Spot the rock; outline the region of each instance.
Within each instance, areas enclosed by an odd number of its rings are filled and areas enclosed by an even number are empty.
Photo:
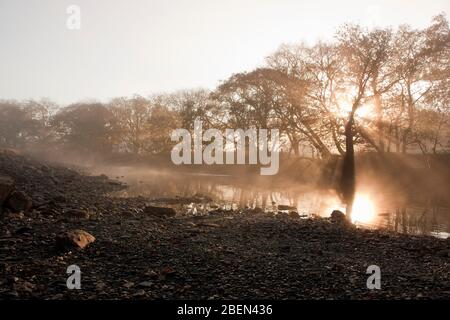
[[[51,181],[54,183],[52,184],[58,185],[60,182],[61,181],[57,178],[53,176],[49,176]]]
[[[439,256],[446,258],[450,258],[450,249],[446,249],[448,250],[443,250],[439,252],[438,253]]]
[[[291,218],[295,219],[299,219],[300,217],[297,211],[291,211],[288,213]]]
[[[60,293],[54,295],[49,299],[56,300],[62,300],[64,297],[64,295]]]
[[[144,274],[148,276],[151,278],[156,278],[158,275],[158,273],[153,270],[150,270]]]
[[[140,297],[145,295],[146,293],[145,291],[141,289],[142,290],[139,290],[132,295],[135,297]]]
[[[19,228],[14,232],[17,235],[25,234],[29,234],[33,230],[32,228],[27,226],[24,226]]]
[[[22,154],[18,149],[10,148],[5,148],[0,150],[0,154],[7,156],[16,157],[21,156]]]
[[[1,207],[14,189],[14,182],[12,178],[5,176],[0,176],[0,205]]]
[[[6,283],[8,284],[12,284],[17,283],[20,279],[18,277],[14,276],[8,276],[6,279]]]
[[[32,200],[28,195],[21,191],[13,191],[8,199],[6,203],[6,206],[12,210],[14,212],[26,212],[31,209],[32,205]]]
[[[278,205],[278,210],[285,211],[297,211],[297,208],[292,206],[284,205]]]
[[[41,165],[41,168],[40,168],[42,172],[44,172],[48,173],[52,171],[50,167],[49,166],[44,164],[45,165]]]
[[[106,284],[102,281],[98,281],[95,286],[96,290],[99,291],[103,291],[106,286]]]
[[[159,216],[172,217],[176,215],[176,211],[172,208],[168,207],[147,206],[144,209],[144,213]]]
[[[193,204],[208,203],[213,201],[213,199],[212,198],[205,195],[199,194],[195,194],[194,196],[190,197],[182,197],[176,196],[172,198],[161,198],[151,200],[154,202],[169,204]]]
[[[7,293],[7,297],[12,298],[14,299],[19,297],[19,295],[17,291],[16,290],[12,290],[14,291],[11,291]]]
[[[161,271],[161,274],[168,276],[174,275],[176,272],[173,268],[169,266],[165,266]]]
[[[30,293],[32,293],[35,287],[35,285],[34,284],[27,281],[23,281],[25,282],[18,283],[18,284],[14,286],[16,290],[20,292],[20,291]]]
[[[64,215],[69,218],[78,219],[89,219],[90,215],[88,211],[87,210],[79,209],[68,209],[68,210],[64,212]]]
[[[288,213],[281,211],[283,212],[278,212],[276,215],[277,218],[288,218],[290,217]]]
[[[122,182],[114,180],[110,180],[109,182],[108,180],[108,184],[114,186],[122,186],[123,184]]]
[[[213,200],[212,198],[206,195],[200,193],[196,193],[193,198],[194,201],[192,202],[212,202]]]
[[[87,232],[83,230],[78,229],[74,229],[57,236],[56,241],[56,245],[57,249],[62,250],[73,249],[75,248],[82,249],[92,243],[96,240],[94,236]]]
[[[52,201],[57,202],[65,202],[67,201],[66,197],[62,194],[57,194],[52,197]]]
[[[25,216],[24,216],[23,212],[11,212],[7,213],[7,215],[8,219],[15,220],[20,220],[24,219]]]
[[[208,211],[209,216],[210,215],[219,215],[227,213],[225,212],[227,211],[220,209],[216,209],[218,210],[214,210]]]
[[[202,223],[198,223],[197,226],[202,226],[216,228],[220,228],[221,226],[219,224],[215,223],[201,222]]]
[[[132,288],[135,284],[133,282],[125,281],[125,284],[124,282],[123,287],[128,288],[126,289]]]
[[[139,285],[140,286],[145,287],[149,287],[153,286],[153,282],[151,281],[142,281],[144,282],[140,282]]]
[[[348,220],[347,222],[346,216],[344,213],[338,210],[334,210],[331,214],[331,221],[332,223],[340,225],[347,224]]]
[[[255,214],[259,214],[264,213],[264,210],[263,209],[259,207],[254,207],[256,208],[250,208],[245,210],[245,213]]]

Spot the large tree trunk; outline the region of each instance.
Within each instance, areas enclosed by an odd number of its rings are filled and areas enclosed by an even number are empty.
[[[380,93],[376,92],[374,98],[376,114],[377,131],[378,135],[378,151],[380,152],[384,152],[385,150],[384,135],[384,125],[383,121],[382,104],[381,97]]]
[[[402,139],[403,141],[402,152],[405,153],[407,152],[407,146],[409,142],[408,140],[410,136],[413,131],[413,129],[415,118],[414,102],[412,93],[411,89],[411,85],[409,81],[408,80],[407,89],[407,104],[408,122],[408,126],[406,130],[404,132]]]
[[[340,186],[341,190],[342,197],[346,206],[346,216],[349,221],[351,221],[352,208],[355,194],[355,164],[354,149],[353,134],[354,116],[352,112],[345,127],[346,151],[343,161],[342,173]]]
[[[299,151],[299,147],[300,141],[293,135],[288,135],[290,142],[290,144],[289,157],[293,151],[295,157],[297,157],[300,155]]]
[[[383,118],[383,114],[381,94],[378,90],[377,86],[378,78],[378,71],[374,76],[372,83],[372,89],[374,93],[374,101],[376,117],[377,134],[378,142],[378,152],[383,152],[385,151],[385,147],[383,131],[384,129]]]

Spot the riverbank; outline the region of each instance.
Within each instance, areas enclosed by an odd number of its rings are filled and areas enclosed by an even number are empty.
[[[0,298],[7,299],[270,299],[450,299],[450,241],[424,236],[411,236],[375,230],[364,230],[333,223],[327,219],[302,219],[287,215],[276,216],[249,210],[226,211],[218,210],[204,216],[180,215],[174,210],[149,209],[149,205],[170,208],[170,201],[151,203],[145,198],[113,198],[110,193],[127,187],[105,176],[88,176],[64,167],[41,162],[18,155],[3,152],[0,156],[0,176],[9,176],[14,182],[15,190],[29,196],[30,207],[25,210],[13,210],[10,203],[4,203],[0,223]],[[76,241],[72,246],[57,246],[68,231],[81,229],[96,238],[92,243]],[[81,268],[81,290],[69,290],[66,285],[67,267],[74,264]],[[366,283],[369,275],[365,272],[371,264],[381,268],[381,290],[368,290]]]

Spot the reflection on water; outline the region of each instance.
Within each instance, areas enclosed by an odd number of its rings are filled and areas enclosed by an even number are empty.
[[[95,174],[105,173],[126,182],[130,187],[114,195],[122,197],[130,197],[143,196],[150,199],[182,197],[192,197],[199,194],[208,196],[213,200],[209,203],[188,205],[186,209],[196,212],[208,211],[219,206],[227,209],[248,208],[258,207],[268,211],[277,212],[277,208],[283,205],[297,208],[298,214],[302,217],[312,217],[317,216],[328,217],[334,209],[344,211],[343,206],[334,190],[314,190],[308,186],[275,184],[268,176],[239,177],[224,175],[177,173],[147,170],[138,171],[129,167],[115,167],[110,170],[103,168]],[[413,195],[406,195],[388,194],[378,191],[366,191],[357,193],[353,213],[353,220],[358,225],[370,228],[384,228],[410,234],[429,234],[446,239],[450,234],[450,206],[444,206],[439,201],[439,206],[429,200],[425,203],[416,202]],[[405,205],[404,198],[408,199]],[[401,203],[396,199],[402,199]]]

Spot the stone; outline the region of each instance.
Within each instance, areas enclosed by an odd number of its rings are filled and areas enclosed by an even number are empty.
[[[330,217],[331,217],[331,221],[332,223],[341,225],[343,224],[347,224],[347,222],[346,215],[342,212],[339,210],[333,210]]]
[[[125,284],[124,282],[123,287],[128,288],[126,289],[132,288],[135,284],[133,282],[125,281]]]
[[[21,191],[13,191],[8,199],[5,205],[9,208],[14,212],[25,212],[29,211],[32,207],[32,200],[28,195]]]
[[[255,214],[259,214],[264,213],[264,210],[263,209],[259,207],[254,207],[256,208],[249,208],[245,210],[245,213]]]
[[[201,222],[202,223],[198,223],[197,226],[202,226],[216,228],[220,228],[221,226],[219,224],[215,223]]]
[[[20,220],[24,219],[25,216],[24,216],[23,212],[9,212],[5,215],[9,218],[7,219],[16,220]]]
[[[52,198],[53,201],[57,203],[62,202],[66,202],[67,200],[66,196],[65,196],[62,194],[55,194]]]
[[[291,211],[288,213],[291,218],[295,219],[299,219],[300,217],[297,211]]]
[[[283,211],[296,211],[297,209],[296,207],[285,205],[278,205],[278,210]]]
[[[144,282],[140,282],[139,285],[140,286],[145,287],[149,287],[153,286],[153,282],[151,281],[142,281]]]
[[[69,218],[76,219],[89,219],[90,215],[88,211],[87,210],[79,209],[68,209],[68,210],[64,212],[64,215]]]
[[[108,180],[108,184],[112,185],[113,186],[122,186],[123,184],[122,182],[114,180],[110,180],[109,182]]]
[[[61,250],[74,249],[83,249],[92,243],[96,240],[94,236],[87,232],[83,230],[78,229],[74,229],[64,233],[56,237],[56,245],[57,249]]]
[[[168,207],[147,206],[144,209],[144,213],[149,214],[155,215],[157,216],[172,217],[176,215],[176,211],[172,208]]]
[[[283,211],[279,212],[276,214],[277,219],[278,218],[288,218],[290,217],[288,213]]]
[[[7,176],[0,176],[0,205],[1,207],[14,189],[14,183],[13,179]]]
[[[5,149],[0,149],[0,154],[3,155],[13,157],[17,157],[22,155],[22,154],[18,149],[10,148],[3,148]]]

